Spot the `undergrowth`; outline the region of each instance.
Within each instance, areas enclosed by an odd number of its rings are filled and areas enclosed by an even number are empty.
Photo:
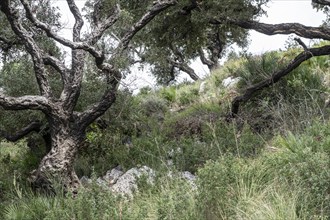
[[[36,167],[40,158],[28,149],[24,140],[18,143],[12,144],[5,142],[0,142],[0,219],[252,219],[330,219],[330,123],[328,119],[329,111],[327,107],[329,63],[325,57],[314,58],[303,64],[296,70],[273,86],[261,91],[250,100],[242,105],[238,117],[230,122],[226,121],[232,98],[238,95],[247,87],[268,77],[283,66],[298,49],[289,52],[273,52],[260,56],[247,56],[230,60],[204,81],[205,90],[200,91],[201,82],[166,87],[156,91],[146,87],[137,97],[126,91],[120,92],[116,103],[104,116],[102,120],[92,125],[87,132],[86,146],[81,148],[75,166],[78,175],[94,178],[104,175],[106,171],[120,164],[125,170],[142,165],[147,165],[158,172],[154,186],[144,186],[141,182],[139,190],[131,200],[117,196],[96,184],[86,188],[82,188],[76,198],[62,196],[59,192],[54,198],[32,193],[26,182],[29,171]],[[168,172],[189,171],[197,176],[197,189],[180,179],[170,178]],[[239,83],[234,88],[225,88],[222,81],[229,76],[240,77]]]

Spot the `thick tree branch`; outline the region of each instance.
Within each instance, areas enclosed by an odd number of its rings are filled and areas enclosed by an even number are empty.
[[[199,49],[198,52],[200,59],[203,64],[208,66],[209,70],[214,64],[211,60],[207,59],[203,50],[201,49]]]
[[[1,11],[5,14],[7,18],[10,23],[12,29],[19,38],[21,39],[30,55],[31,55],[33,60],[34,66],[35,75],[38,83],[41,94],[47,97],[51,97],[52,96],[50,87],[47,79],[47,75],[44,67],[43,60],[40,49],[29,32],[25,29],[19,20],[18,12],[10,6],[10,0],[4,0],[0,2]]]
[[[79,42],[80,40],[81,29],[82,29],[84,22],[81,14],[79,9],[75,3],[75,1],[73,0],[67,0],[67,5],[68,3],[69,8],[75,19],[75,23],[73,29],[73,41],[75,42]],[[27,0],[23,0],[25,1]]]
[[[47,98],[46,98],[42,96],[30,96],[14,97],[6,96],[2,93],[0,91],[0,106],[7,110],[27,110],[25,109],[40,110],[46,112],[48,112],[48,110],[50,106],[48,102]]]
[[[307,50],[308,52],[308,48],[303,41],[299,38],[294,38],[294,40],[298,42],[298,44],[302,46],[306,52]]]
[[[295,69],[300,66],[300,64],[309,59],[315,56],[320,56],[329,55],[330,53],[330,46],[323,46],[323,47],[307,49],[309,50],[302,52],[297,56],[283,69],[275,73],[270,77],[258,83],[247,88],[243,94],[235,98],[232,102],[231,112],[228,119],[236,117],[239,111],[239,107],[242,102],[245,102],[251,98],[257,92],[274,84],[287,75]]]
[[[59,60],[56,58],[52,56],[46,55],[43,56],[44,63],[45,65],[49,65],[53,67],[56,71],[60,73],[62,80],[66,85],[68,82],[69,69]]]
[[[116,70],[109,64],[104,63],[99,65],[98,64],[98,68],[102,70],[106,75],[109,75],[108,82],[108,88],[104,93],[99,102],[91,106],[85,111],[82,113],[76,113],[76,117],[79,118],[78,123],[81,128],[86,128],[95,120],[107,111],[114,102],[115,102],[116,98],[116,93],[118,85],[121,79],[121,73],[117,70]]]
[[[64,88],[62,93],[61,98],[64,103],[63,107],[70,112],[72,112],[74,108],[79,97],[83,75],[82,73],[84,68],[84,62],[86,55],[84,50],[73,49],[72,52],[72,64],[71,73],[67,74],[69,82],[64,84]],[[81,30],[83,26],[84,22],[81,13],[74,0],[67,0],[67,3],[71,12],[75,19],[75,23],[73,27],[73,42],[81,42]]]
[[[84,68],[84,62],[86,55],[85,51],[80,49],[72,49],[72,59],[71,70],[70,74],[66,74],[67,76],[68,82],[64,84],[64,88],[61,95],[61,99],[63,102],[63,106],[66,111],[72,112],[74,108],[79,97],[83,75],[82,73]],[[76,4],[74,0],[67,0],[67,3],[71,12],[75,19],[75,23],[73,27],[73,42],[81,42],[81,30],[84,24],[82,16],[79,9]]]
[[[312,2],[318,4],[326,6],[330,6],[330,0],[312,0]]]
[[[307,26],[297,23],[291,23],[271,24],[267,24],[254,21],[231,20],[226,19],[220,20],[222,19],[214,19],[209,22],[215,24],[219,24],[226,23],[233,24],[245,29],[251,30],[251,29],[264,34],[268,35],[285,34],[283,35],[291,34],[295,34],[301,37],[312,39],[319,39],[330,40],[330,29],[325,27],[313,27]]]
[[[32,132],[40,132],[42,124],[40,121],[33,121],[28,125],[24,127],[20,130],[13,134],[11,134],[5,131],[1,130],[0,131],[0,137],[4,138],[8,141],[15,142],[23,138],[27,135]]]
[[[195,81],[199,80],[200,79],[193,69],[185,62],[184,56],[181,51],[172,44],[171,43],[170,48],[176,57],[175,61],[169,58],[168,61],[173,66],[186,73]]]
[[[200,79],[199,77],[191,67],[185,63],[173,61],[174,60],[168,60],[171,64],[172,65],[182,71],[188,74],[191,78],[192,79],[195,81],[199,80]]]

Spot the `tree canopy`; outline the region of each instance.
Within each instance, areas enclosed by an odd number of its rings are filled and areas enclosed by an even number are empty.
[[[194,60],[199,59],[211,70],[217,68],[219,60],[225,53],[226,49],[235,43],[242,47],[247,45],[247,41],[248,31],[238,27],[229,23],[221,24],[215,24],[210,22],[210,18],[216,17],[237,18],[244,20],[253,20],[264,14],[261,6],[268,2],[268,0],[239,1],[227,0],[225,2],[213,1],[208,1],[187,0],[183,1],[179,1],[176,5],[161,13],[145,28],[134,38],[129,47],[129,52],[130,64],[138,63],[142,65],[149,64],[151,67],[151,72],[156,78],[159,83],[167,84],[176,79],[177,75],[181,72],[188,74],[191,79],[196,80],[200,78],[189,64]],[[119,27],[110,33],[110,39],[114,40],[119,39],[122,34],[122,30],[129,26],[136,20],[152,1],[123,1],[120,6],[125,12]],[[112,7],[111,1],[97,1],[97,4],[100,9],[100,14]],[[92,23],[100,18],[96,16],[90,16],[89,19]],[[89,1],[87,6],[92,7],[95,1]]]

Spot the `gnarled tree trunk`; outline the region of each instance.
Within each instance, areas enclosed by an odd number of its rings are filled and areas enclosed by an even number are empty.
[[[76,174],[73,166],[79,147],[83,144],[84,138],[83,131],[76,130],[71,128],[66,124],[54,123],[51,130],[51,149],[44,157],[41,161],[38,168],[32,172],[29,180],[33,188],[38,191],[45,192],[48,194],[56,193],[53,187],[54,184],[53,181],[58,181],[65,189],[69,188],[73,194],[77,193],[77,190],[80,184],[79,180]]]

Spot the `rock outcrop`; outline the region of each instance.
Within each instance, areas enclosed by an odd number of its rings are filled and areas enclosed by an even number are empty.
[[[142,177],[145,178],[147,184],[154,184],[156,175],[155,171],[147,166],[143,166],[138,168],[132,168],[125,172],[123,170],[119,165],[111,170],[107,171],[105,175],[96,179],[96,184],[105,189],[106,190],[111,190],[114,194],[123,196],[129,198],[133,198],[134,192],[138,192],[138,182]],[[187,181],[193,188],[197,188],[196,183],[195,185],[196,176],[187,171],[183,172],[179,172],[174,175],[173,172],[169,172],[168,177],[171,178],[181,178]],[[93,181],[87,177],[83,176],[80,180],[83,186],[89,186]]]

